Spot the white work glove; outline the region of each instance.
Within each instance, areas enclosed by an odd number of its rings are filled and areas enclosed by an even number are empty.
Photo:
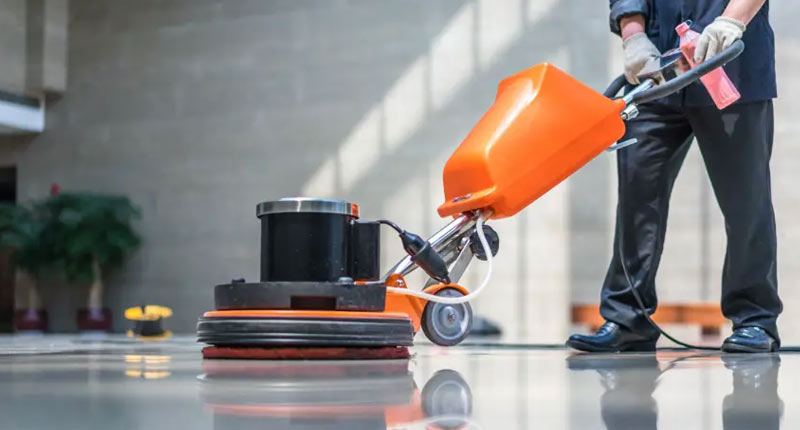
[[[737,40],[741,39],[746,29],[746,25],[742,22],[734,18],[723,16],[719,16],[710,24],[703,31],[697,42],[694,55],[694,59],[695,63],[700,63],[707,60],[727,48]]]
[[[649,39],[645,33],[637,33],[630,36],[623,41],[624,65],[625,76],[628,82],[632,84],[639,84],[637,76],[642,70],[648,62],[661,57],[661,53]]]

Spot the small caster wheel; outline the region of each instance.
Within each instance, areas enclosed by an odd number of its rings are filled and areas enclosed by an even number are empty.
[[[450,369],[444,369],[435,373],[424,386],[421,393],[423,409],[426,417],[435,419],[436,426],[443,429],[456,429],[465,427],[472,412],[472,395],[469,385],[458,372]]]
[[[437,345],[444,346],[452,346],[457,344],[464,340],[468,335],[470,331],[472,323],[472,310],[469,303],[451,304],[437,303],[429,301],[425,306],[422,316],[421,327],[427,338]],[[443,288],[436,293],[437,296],[448,297],[460,297],[464,295],[461,292],[453,288]]]
[[[485,224],[483,227],[484,234],[492,252],[492,257],[496,256],[499,250],[499,235],[493,228]],[[487,257],[479,237],[476,230],[471,233],[470,238],[470,246],[471,250],[478,260],[486,261]]]

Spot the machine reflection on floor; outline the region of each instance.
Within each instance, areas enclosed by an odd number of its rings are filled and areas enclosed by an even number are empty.
[[[200,396],[205,405],[214,415],[215,428],[246,428],[250,425],[275,429],[304,429],[313,428],[318,430],[400,428],[422,424],[431,429],[461,429],[469,425],[472,406],[472,396],[469,386],[458,372],[451,370],[440,370],[428,379],[421,391],[416,386],[407,360],[352,361],[339,363],[306,361],[290,362],[208,360],[203,363],[204,373],[197,378],[201,381]]]

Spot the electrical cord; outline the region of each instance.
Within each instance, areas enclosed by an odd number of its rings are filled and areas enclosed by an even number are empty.
[[[395,293],[405,295],[412,296],[433,302],[445,304],[460,304],[465,303],[473,299],[479,295],[489,283],[493,269],[493,258],[492,251],[484,232],[483,227],[485,219],[483,213],[477,217],[476,227],[479,240],[487,257],[488,268],[486,274],[482,283],[473,291],[464,296],[458,297],[444,297],[426,293],[421,291],[411,290],[407,288],[387,287],[387,289]]]
[[[689,349],[713,351],[718,351],[720,347],[703,346],[690,344],[679,340],[672,336],[655,323],[650,316],[638,292],[628,274],[622,251],[623,249],[622,243],[624,239],[620,238],[619,242],[620,262],[629,288],[638,306],[642,316],[644,316],[651,325],[661,334],[674,343]]]
[[[674,343],[689,349],[714,351],[720,349],[720,347],[716,347],[696,345],[681,341],[672,336],[653,321],[645,305],[628,272],[627,267],[624,250],[624,222],[622,222],[620,211],[618,209],[617,214],[617,224],[619,229],[618,246],[619,258],[628,287],[634,298],[642,315],[648,322],[653,327],[662,335]],[[622,181],[627,181],[627,170],[624,165],[621,169],[623,177]],[[624,153],[620,150],[617,155],[619,157]],[[627,165],[627,159],[621,164]],[[623,202],[622,200],[619,206],[624,207]],[[619,198],[622,199],[622,193]]]
[[[381,220],[374,221],[380,224],[386,225],[397,231],[398,235],[404,233],[404,229],[403,229],[397,224],[392,221],[384,219],[379,219]]]

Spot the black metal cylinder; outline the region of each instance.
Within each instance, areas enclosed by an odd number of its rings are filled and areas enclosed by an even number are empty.
[[[258,205],[257,214],[261,221],[261,281],[308,281],[333,282],[342,277],[349,277],[349,245],[352,222],[358,217],[358,206],[340,200],[295,198],[262,203]]]

